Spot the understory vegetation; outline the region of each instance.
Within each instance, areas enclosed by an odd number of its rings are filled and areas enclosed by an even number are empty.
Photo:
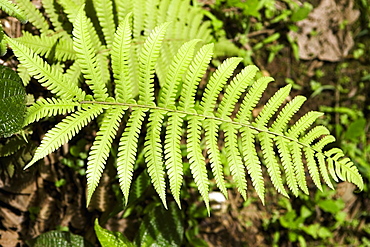
[[[369,190],[370,168],[370,104],[369,99],[370,65],[370,4],[366,1],[300,1],[286,0],[244,1],[222,0],[209,1],[161,0],[78,0],[9,1],[0,0],[2,28],[0,32],[1,71],[0,88],[0,246],[336,246],[370,246],[370,203]]]

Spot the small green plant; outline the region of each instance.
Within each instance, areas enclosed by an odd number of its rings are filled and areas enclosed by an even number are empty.
[[[138,62],[132,62],[131,52],[134,41],[131,35],[138,32],[131,28],[131,14],[127,15],[114,34],[107,58],[111,58],[113,81],[101,72],[110,70],[107,63],[102,64],[99,50],[102,46],[83,7],[73,17],[73,32],[72,45],[76,62],[92,94],[85,92],[76,81],[72,80],[68,71],[64,73],[56,67],[47,63],[30,49],[16,39],[6,38],[15,54],[29,73],[54,94],[53,98],[39,100],[28,109],[25,125],[47,117],[71,113],[46,134],[27,168],[68,141],[97,116],[101,115],[97,136],[90,151],[87,164],[88,204],[98,184],[123,115],[129,116],[119,142],[117,162],[117,170],[121,188],[127,205],[137,149],[144,118],[149,117],[143,144],[144,157],[152,183],[166,208],[166,191],[165,174],[167,173],[172,194],[180,207],[180,194],[183,172],[183,159],[180,148],[181,139],[186,138],[187,156],[195,183],[209,211],[209,183],[205,159],[200,141],[205,141],[211,163],[212,173],[220,190],[227,196],[217,139],[220,131],[224,132],[226,157],[238,191],[246,198],[246,169],[251,177],[258,196],[264,201],[264,184],[261,165],[265,165],[274,186],[283,195],[288,196],[282,175],[284,171],[288,188],[297,196],[300,189],[308,193],[304,171],[303,156],[307,161],[308,170],[315,184],[321,189],[320,174],[329,186],[333,187],[330,177],[350,181],[363,188],[362,179],[353,163],[337,148],[325,151],[324,147],[335,140],[324,126],[318,126],[307,132],[315,120],[323,114],[311,111],[292,125],[288,125],[290,119],[298,110],[305,100],[303,96],[297,96],[279,111],[291,89],[290,85],[280,89],[269,101],[255,119],[251,118],[251,113],[265,89],[273,79],[269,77],[255,78],[257,70],[255,66],[247,66],[226,86],[227,81],[241,60],[237,58],[226,59],[211,76],[200,102],[196,98],[197,87],[212,57],[213,44],[204,45],[194,54],[195,47],[200,40],[191,40],[182,45],[165,70],[158,65],[166,30],[171,24],[167,22],[153,29],[137,54]],[[157,70],[164,72],[158,96],[153,83]],[[238,100],[243,100],[235,118],[231,115]],[[256,140],[260,143],[263,156],[259,157],[256,151]],[[161,132],[165,123],[164,143],[162,147]],[[217,99],[224,88],[224,98],[219,103]],[[133,84],[137,84],[138,96],[134,94]],[[248,89],[245,99],[238,98]],[[279,159],[284,168],[280,168]],[[205,135],[202,139],[202,128]]]

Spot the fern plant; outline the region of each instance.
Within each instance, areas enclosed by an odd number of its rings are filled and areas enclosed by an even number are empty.
[[[20,39],[5,38],[25,69],[55,96],[51,98],[41,99],[28,108],[25,125],[38,121],[42,118],[68,114],[66,118],[47,132],[26,169],[70,140],[85,126],[98,117],[99,128],[89,154],[87,166],[87,205],[97,187],[115,138],[119,139],[117,164],[117,170],[120,186],[127,205],[140,135],[145,135],[143,151],[148,172],[155,189],[166,208],[166,180],[169,180],[169,190],[180,208],[180,192],[183,181],[183,163],[186,159],[190,164],[190,169],[200,194],[209,210],[208,192],[210,186],[206,158],[203,154],[205,144],[213,177],[219,189],[227,196],[224,170],[218,140],[223,132],[227,160],[236,188],[246,199],[247,175],[251,178],[253,186],[263,203],[265,190],[263,171],[265,166],[273,185],[279,193],[289,197],[287,189],[295,195],[301,190],[308,194],[305,172],[305,165],[315,185],[320,189],[323,181],[333,189],[332,181],[346,180],[363,189],[363,181],[357,169],[339,148],[326,148],[335,139],[324,126],[311,127],[315,121],[322,113],[314,111],[309,112],[291,125],[291,119],[305,101],[304,96],[298,96],[285,104],[291,85],[283,87],[274,94],[255,119],[251,114],[269,83],[274,79],[270,77],[256,78],[258,67],[250,65],[231,78],[242,58],[227,58],[209,78],[201,99],[196,95],[213,54],[213,43],[199,46],[200,40],[194,39],[182,44],[174,56],[168,57],[168,67],[163,69],[161,54],[165,45],[166,31],[171,30],[172,23],[166,22],[152,29],[141,46],[137,49],[132,19],[134,14],[128,13],[121,21],[110,41],[106,45],[102,43],[83,7],[78,12],[66,11],[73,25],[71,44],[74,63],[65,71],[58,65],[49,63]],[[76,70],[80,70],[89,91],[84,90],[74,75]],[[182,140],[186,141],[187,156],[182,158],[180,146]],[[155,85],[156,75],[161,82],[158,94]],[[120,124],[124,127],[123,133],[117,137]],[[59,50],[61,58],[70,53]],[[101,51],[109,43],[110,50]],[[258,155],[258,149],[262,149],[262,155]],[[131,56],[135,48],[137,53]],[[137,95],[133,86],[137,86]]]
[[[85,12],[91,21],[87,23],[91,39],[91,44],[96,51],[96,59],[101,71],[102,78],[107,84],[110,78],[107,62],[109,53],[112,47],[114,35],[118,23],[122,22],[127,13],[132,13],[133,23],[133,43],[129,55],[132,63],[138,66],[138,54],[145,40],[157,24],[168,22],[172,23],[166,33],[158,60],[160,61],[156,66],[157,76],[162,84],[171,58],[175,55],[179,47],[186,41],[193,39],[202,39],[206,44],[212,40],[210,25],[210,21],[203,21],[204,17],[202,10],[199,6],[190,5],[189,1],[183,0],[168,0],[164,1],[152,0],[127,0],[123,1],[103,0],[93,0],[91,4],[86,4]],[[24,30],[22,37],[17,38],[18,42],[33,50],[35,54],[45,57],[60,69],[64,68],[67,61],[75,61],[77,56],[73,42],[72,27],[75,23],[78,11],[85,2],[84,0],[73,1],[67,0],[43,0],[42,4],[48,19],[28,0],[16,0],[18,8],[27,14],[29,21],[39,30],[40,34],[34,35]],[[74,63],[68,68],[67,72],[71,79],[76,84],[81,77],[81,69],[78,63]],[[136,97],[138,91],[137,83],[138,75],[136,70],[129,70],[133,93]],[[21,63],[19,71],[25,84],[30,80],[26,67]]]

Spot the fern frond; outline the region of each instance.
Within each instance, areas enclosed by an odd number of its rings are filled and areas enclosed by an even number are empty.
[[[16,55],[21,62],[27,69],[29,73],[41,83],[45,87],[46,87],[53,93],[60,98],[71,99],[74,97],[81,100],[85,97],[85,93],[81,89],[76,86],[65,80],[62,74],[56,69],[45,62],[28,48],[14,40],[9,38],[6,38],[9,44]]]
[[[117,166],[117,171],[121,190],[123,193],[126,205],[127,205],[130,187],[132,179],[133,172],[138,143],[139,134],[141,129],[143,120],[144,120],[145,113],[142,109],[138,109],[133,111],[129,119],[126,127],[120,139],[118,151]]]
[[[241,131],[242,144],[241,149],[242,154],[244,158],[245,165],[247,169],[248,173],[251,178],[253,187],[255,188],[257,194],[261,200],[264,205],[264,201],[265,203],[264,196],[265,192],[264,179],[262,174],[262,170],[261,163],[256,151],[255,146],[255,136],[258,132],[254,130],[247,127],[242,127],[240,131]]]
[[[334,136],[330,135],[327,135],[320,139],[317,143],[312,146],[313,149],[319,152],[322,152],[322,149],[326,146],[331,143],[334,143],[336,141]]]
[[[53,128],[46,133],[44,138],[42,139],[41,144],[36,150],[35,154],[31,161],[28,163],[24,169],[28,168],[39,160],[51,153],[64,144],[70,140],[78,132],[104,110],[102,105],[94,105],[82,109],[65,118],[63,121],[59,123]]]
[[[319,172],[314,156],[314,150],[309,147],[304,147],[303,150],[307,161],[307,165],[310,176],[311,176],[314,183],[321,192],[322,190],[322,188],[320,179]]]
[[[309,194],[307,185],[306,181],[306,177],[305,173],[304,166],[302,159],[302,148],[298,143],[294,142],[293,142],[291,143],[290,144],[290,149],[292,156],[292,163],[293,161],[296,176],[298,185],[301,190],[306,194],[308,195]]]
[[[248,123],[250,120],[251,115],[252,111],[255,107],[257,105],[258,101],[267,87],[268,83],[272,82],[274,79],[270,77],[262,77],[259,79],[253,84],[252,85],[242,103],[238,112],[236,116],[236,121],[240,122],[241,123]]]
[[[16,17],[19,20],[24,24],[28,23],[26,22],[28,21],[26,16],[21,9],[18,8],[17,5],[13,4],[11,1],[7,0],[1,0],[0,3],[0,9],[7,13],[8,15]]]
[[[226,119],[230,116],[236,104],[242,93],[252,82],[255,76],[258,69],[255,65],[249,65],[243,69],[240,73],[238,73],[227,87],[223,98],[220,103],[219,107],[217,111],[217,115],[219,118]]]
[[[171,0],[161,0],[159,4],[157,19],[158,23],[164,23],[168,21],[170,21],[166,19],[168,14],[168,10],[171,3]]]
[[[291,119],[294,114],[299,110],[302,105],[306,100],[306,97],[302,96],[296,96],[294,99],[284,106],[284,107],[280,112],[277,118],[272,125],[270,129],[272,132],[281,133],[284,131],[287,124]]]
[[[201,40],[192,40],[182,45],[175,57],[173,59],[168,70],[167,76],[165,81],[162,86],[160,95],[158,105],[165,108],[171,108],[176,109],[174,104],[179,88],[179,86],[184,74],[188,67],[194,55],[195,46]]]
[[[159,0],[151,0],[149,1],[145,1],[145,6],[146,4],[145,10],[146,10],[145,14],[144,23],[144,35],[147,36],[151,33],[158,24],[157,25],[156,19],[157,21],[157,16]],[[158,23],[160,24],[164,23],[163,21],[162,23]]]
[[[264,159],[265,160],[268,173],[271,178],[272,183],[278,192],[282,194],[287,197],[289,197],[283,185],[282,180],[281,171],[277,160],[275,156],[276,156],[275,152],[273,148],[273,140],[274,136],[273,135],[266,132],[260,132],[258,135],[261,145],[261,147]]]
[[[281,136],[277,136],[276,139],[276,144],[280,156],[281,162],[285,171],[288,188],[292,191],[295,196],[298,196],[298,183],[296,177],[296,175],[292,161],[291,155],[288,142],[285,138]]]
[[[42,5],[55,31],[60,31],[64,30],[63,25],[59,20],[59,16],[56,11],[53,0],[42,0]]]
[[[325,135],[329,135],[330,133],[328,129],[326,127],[322,126],[317,126],[312,129],[306,134],[301,138],[300,137],[300,142],[305,144],[307,145],[311,145],[312,142],[320,137]]]
[[[292,86],[289,83],[288,85],[280,89],[271,97],[257,117],[255,121],[255,125],[260,128],[262,129],[266,127],[267,123],[277,110],[289,94],[290,91]]]
[[[299,135],[308,129],[319,117],[323,116],[323,113],[314,111],[310,111],[300,118],[294,125],[290,127],[286,134],[287,134],[287,136],[292,138],[293,139],[297,139]]]
[[[218,140],[219,122],[212,120],[208,120],[208,119],[204,121],[205,133],[205,138],[208,150],[208,153],[211,165],[212,172],[215,179],[216,183],[217,186],[227,199],[227,192],[225,184],[224,177],[223,166],[221,162],[220,151],[218,147]]]
[[[81,106],[78,102],[75,102],[63,99],[49,98],[46,99],[42,98],[34,103],[31,107],[28,107],[24,125],[25,126],[29,125],[31,123],[39,121],[42,118],[46,117],[50,117],[70,113],[74,111]]]
[[[111,48],[114,37],[114,31],[116,26],[114,22],[113,8],[112,1],[110,0],[93,0],[92,2],[94,6],[95,11],[96,11],[99,22],[103,32],[103,35],[105,39],[108,49],[110,49]]]
[[[185,82],[183,84],[183,88],[182,88],[180,100],[178,109],[182,111],[189,112],[195,112],[194,107],[195,103],[194,98],[196,91],[198,85],[200,80],[205,72],[210,61],[213,53],[213,49],[214,45],[213,44],[209,44],[203,46],[198,52],[191,63],[185,78]]]
[[[64,75],[64,76],[68,82],[69,81],[72,85],[76,85],[79,86],[79,82],[81,78],[82,79],[81,73],[81,69],[78,63],[76,62],[74,62],[66,71]]]
[[[165,23],[158,27],[156,27],[146,40],[140,52],[139,57],[139,98],[138,103],[145,105],[154,105],[154,84],[153,86],[155,68],[155,64],[158,58],[161,45],[164,38],[164,35],[169,24],[170,23]]]
[[[200,141],[201,123],[202,119],[193,115],[189,120],[188,123],[187,147],[188,153],[187,157],[188,157],[190,165],[190,169],[198,189],[205,203],[208,213],[210,212],[209,201],[209,194],[208,196],[209,188],[209,184],[205,162],[200,145]]]
[[[363,184],[363,180],[358,170],[354,164],[347,158],[343,158],[339,160],[333,159],[335,165],[336,173],[341,180],[350,182],[356,185],[357,185],[360,190],[363,190],[364,186]]]
[[[24,67],[23,63],[19,63],[17,69],[18,74],[22,80],[24,86],[27,86],[29,83],[32,77],[25,66]]]
[[[228,58],[218,67],[211,77],[205,89],[204,94],[200,103],[200,110],[204,115],[208,115],[213,114],[217,98],[218,98],[219,94],[223,88],[226,83],[228,78],[230,77],[237,66],[242,60],[241,58]]]
[[[128,14],[133,12],[133,0],[128,0],[124,1],[120,0],[114,0],[114,5],[116,10],[116,14],[118,18],[118,23],[122,23],[127,16]],[[165,22],[161,22],[159,23],[163,23]],[[137,2],[139,1],[134,1]]]
[[[135,42],[141,41],[141,34],[144,30],[144,24],[146,9],[146,5],[144,1],[133,1],[133,13],[134,17],[133,22],[133,35]]]
[[[130,74],[130,60],[131,38],[132,33],[131,30],[131,14],[128,14],[125,18],[123,22],[119,25],[115,35],[114,40],[112,47],[111,53],[112,63],[112,67],[116,85],[115,92],[116,98],[118,102],[126,103],[133,102],[132,88],[132,84]]]
[[[180,191],[183,180],[182,181],[183,173],[183,165],[181,153],[180,144],[182,133],[182,129],[183,119],[184,115],[175,113],[169,115],[168,121],[168,125],[166,129],[165,143],[164,145],[165,165],[169,179],[170,189],[175,200],[179,207],[181,209],[180,198]]]
[[[114,138],[117,132],[119,124],[124,112],[124,108],[120,107],[114,107],[107,109],[103,116],[103,117],[100,129],[97,133],[96,138],[90,150],[88,158],[86,175],[87,177],[87,204],[88,206],[92,197],[93,193],[98,185],[107,159],[109,154],[110,149]]]
[[[163,165],[163,154],[161,144],[158,140],[160,140],[160,134],[164,116],[163,112],[159,111],[151,111],[149,117],[149,121],[147,126],[147,130],[146,139],[144,145],[144,154],[148,169],[148,172],[151,178],[152,183],[156,191],[160,197],[164,206],[167,210],[166,196],[165,191],[166,187],[165,183]]]
[[[42,14],[31,1],[25,0],[16,0],[16,1],[18,8],[22,10],[26,15],[30,23],[32,23],[36,28],[40,30],[41,33],[47,33],[49,30],[49,25],[46,20]]]
[[[237,138],[237,130],[234,126],[230,124],[225,127],[225,147],[227,158],[230,168],[231,174],[236,183],[236,187],[245,200],[247,199],[246,195],[247,185],[245,169],[241,156],[238,149]]]
[[[211,42],[213,38],[211,34],[211,30],[212,30],[211,26],[211,22],[209,21],[204,21],[199,28],[198,31],[197,35],[193,38],[197,38],[202,40],[206,43],[207,43]]]
[[[68,18],[71,23],[75,23],[75,19],[77,16],[82,5],[84,5],[85,1],[86,0],[58,0],[58,2],[63,8],[63,12],[66,13]]]
[[[85,15],[82,7],[77,15],[73,31],[74,38],[73,39],[73,46],[76,53],[77,58],[76,60],[79,64],[82,70],[83,75],[86,79],[86,83],[90,86],[93,92],[96,99],[104,101],[108,96],[107,89],[102,77],[101,73],[101,69],[98,63],[96,54],[99,53],[94,46],[93,46],[89,29],[88,29],[90,25],[88,23],[89,21]]]
[[[325,155],[322,153],[316,153],[316,157],[319,165],[320,172],[322,176],[324,181],[330,188],[334,190],[334,187],[330,179],[327,167],[326,168]]]
[[[42,56],[49,57],[53,51],[53,59],[59,61],[75,60],[76,57],[75,52],[73,49],[73,43],[72,39],[68,36],[58,35],[46,35],[42,34],[40,35],[33,35],[27,32],[23,32],[23,36],[15,39],[18,42],[26,46],[36,53]]]

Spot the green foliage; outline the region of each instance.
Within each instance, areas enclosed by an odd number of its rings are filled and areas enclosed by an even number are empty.
[[[293,31],[298,29],[295,23],[302,20],[306,19],[313,8],[311,4],[307,2],[302,4],[295,1],[287,0],[282,1],[270,0],[249,0],[247,5],[245,2],[236,0],[218,0],[209,5],[213,14],[209,14],[216,36],[220,36],[216,45],[216,54],[220,56],[239,56],[244,58],[244,64],[253,64],[253,59],[260,53],[268,53],[267,62],[269,63],[273,61],[276,55],[285,47],[288,41],[291,46],[295,59],[299,61],[298,47],[296,41],[288,35],[285,35],[287,30],[279,30],[276,26],[277,23],[285,28]],[[232,41],[225,39],[224,36],[225,30],[221,28],[224,22],[232,27],[227,29],[228,36],[234,37]],[[233,24],[238,22],[238,25]]]
[[[332,243],[334,236],[333,231],[346,226],[349,222],[347,213],[343,211],[345,206],[343,200],[334,197],[335,192],[325,188],[324,190],[317,193],[312,197],[302,194],[292,202],[286,198],[279,199],[278,203],[281,208],[280,212],[275,211],[271,220],[266,220],[264,223],[264,229],[271,232],[275,232],[275,236],[273,240],[273,246],[278,246],[284,238],[293,243],[299,243],[300,246],[309,246],[306,244],[317,241],[325,245],[330,245]],[[326,221],[323,219],[330,219],[330,221]],[[317,218],[319,214],[321,218]]]
[[[16,17],[19,20],[24,24],[28,21],[25,15],[22,10],[18,8],[19,7],[9,0],[0,0],[0,9],[8,14],[8,15]],[[0,56],[2,56],[6,54],[7,45],[4,39],[4,34],[2,26],[0,24]]]
[[[0,66],[0,108],[2,109],[2,113],[0,115],[0,138],[8,137],[21,130],[22,129],[26,111],[25,100],[26,94],[25,89],[18,74],[11,69],[3,66]]]
[[[95,232],[97,236],[102,247],[131,247],[135,246],[121,233],[117,232],[113,232],[105,229],[100,226],[98,222],[98,218],[97,220],[96,218],[94,226]]]
[[[226,159],[237,189],[246,199],[247,171],[259,197],[264,202],[265,187],[262,172],[264,165],[275,188],[284,195],[289,196],[284,184],[296,196],[300,189],[307,193],[303,159],[307,162],[308,171],[317,187],[322,188],[321,179],[332,188],[331,179],[351,181],[362,190],[363,186],[362,179],[353,163],[337,148],[329,149],[325,147],[335,139],[324,126],[311,127],[315,120],[323,114],[311,111],[291,125],[291,120],[306,99],[300,95],[285,104],[291,89],[290,85],[282,88],[271,97],[257,117],[252,117],[252,113],[266,88],[273,79],[269,77],[255,78],[258,68],[252,65],[245,68],[227,83],[242,58],[227,58],[207,80],[202,81],[213,53],[213,44],[205,44],[196,49],[199,39],[186,41],[190,38],[204,37],[202,31],[204,26],[199,19],[179,42],[167,42],[166,38],[176,36],[184,23],[174,18],[175,10],[151,19],[143,20],[140,2],[135,2],[132,8],[127,5],[126,16],[118,15],[120,22],[113,35],[107,27],[112,21],[112,13],[106,15],[97,9],[98,23],[93,23],[89,17],[89,11],[83,6],[77,9],[65,1],[60,1],[73,27],[72,37],[67,33],[58,34],[69,45],[53,46],[60,53],[54,58],[56,63],[48,63],[42,56],[51,53],[38,48],[34,51],[34,41],[28,44],[26,39],[6,39],[15,54],[30,74],[51,91],[54,97],[37,101],[28,109],[25,123],[30,124],[43,118],[69,113],[67,117],[46,133],[27,168],[68,142],[85,126],[97,118],[98,130],[87,159],[87,205],[97,187],[116,137],[120,138],[117,153],[117,164],[118,177],[125,204],[129,203],[129,195],[137,152],[142,149],[150,180],[166,208],[166,174],[169,181],[170,190],[180,208],[180,194],[183,178],[183,158],[188,160],[191,174],[209,212],[209,178],[204,151],[207,150],[213,176],[217,185],[226,197],[226,190],[221,153],[217,143],[220,136],[224,133]],[[193,23],[198,9],[189,6],[184,0],[179,8],[190,11],[185,23]],[[146,1],[146,11],[152,10],[153,5],[159,7],[158,11],[177,7],[174,3],[164,6],[154,1]],[[73,46],[73,65],[63,70],[57,62],[69,56]],[[182,157],[180,145],[183,139],[186,143],[186,153]],[[200,95],[202,85],[205,85],[204,94]],[[139,136],[140,132],[146,136],[142,140]],[[118,132],[121,125],[124,132]],[[90,89],[85,91],[85,84]],[[81,73],[82,77],[73,75]],[[260,148],[263,156],[258,154]],[[142,147],[137,144],[144,142]]]
[[[177,208],[175,203],[170,203],[168,210],[164,209],[159,203],[151,203],[145,209],[146,213],[135,236],[134,240],[131,243],[122,233],[109,231],[100,227],[96,218],[95,223],[95,231],[102,246],[102,247],[141,246],[180,246],[183,244],[184,228],[183,216],[181,211]]]
[[[31,247],[85,247],[91,247],[95,245],[93,245],[87,241],[82,237],[78,235],[73,234],[69,232],[51,231],[44,233],[37,237],[37,238],[27,241],[27,244]]]

